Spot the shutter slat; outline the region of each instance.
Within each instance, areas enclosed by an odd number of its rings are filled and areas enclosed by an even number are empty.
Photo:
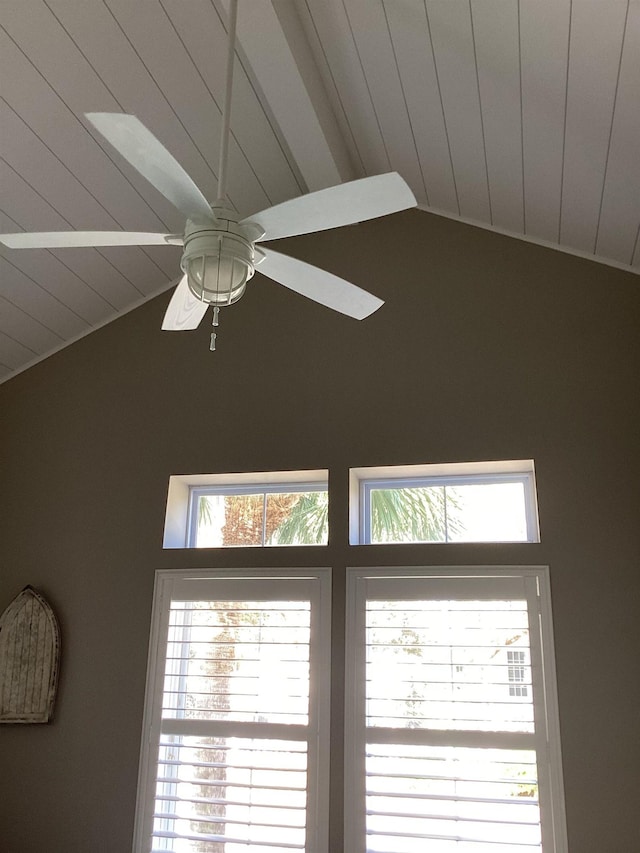
[[[252,853],[259,853],[263,850],[279,850],[283,849],[292,850],[305,850],[305,844],[276,842],[266,842],[262,841],[258,844],[244,839],[220,835],[206,834],[175,833],[157,830],[154,834],[154,838],[163,838],[184,840],[200,842],[213,842],[243,845],[251,849]]]
[[[309,602],[204,601],[175,604],[170,621],[165,666],[160,745],[157,766],[153,838],[176,839],[181,850],[188,841],[197,845],[194,850],[210,844],[238,845],[254,851],[304,850],[307,807],[307,788],[310,638],[311,616]]]
[[[153,818],[161,820],[187,820],[195,822],[199,824],[214,824],[223,825],[230,828],[229,832],[225,836],[238,835],[237,827],[251,827],[257,830],[261,828],[267,829],[278,828],[284,830],[304,830],[304,820],[300,823],[294,823],[282,821],[274,822],[268,822],[264,820],[259,821],[255,820],[242,822],[238,820],[229,820],[224,817],[209,817],[202,815],[195,817],[186,817],[178,812],[168,812],[154,812]]]
[[[489,849],[527,853],[541,850],[536,764],[533,739],[534,715],[531,689],[521,689],[531,684],[527,607],[524,601],[421,600],[400,600],[370,602],[365,612],[364,674],[366,727],[365,766],[366,790],[366,832],[371,850],[416,851],[427,841],[459,844],[470,851]]]
[[[478,797],[459,795],[453,798],[449,795],[404,793],[392,792],[385,789],[378,790],[371,788],[367,790],[367,798],[379,797],[390,798],[388,799],[398,798],[410,800],[435,801],[458,803],[483,804],[489,804],[505,806],[518,805],[524,804],[512,798],[482,797]],[[532,800],[531,803],[523,803],[526,805],[537,804],[537,800]]]
[[[173,803],[177,802],[186,803],[190,803],[196,805],[228,805],[237,806],[258,805],[261,807],[269,807],[256,802],[252,803],[238,799],[236,800],[212,797],[190,797],[180,797],[168,795],[157,798],[163,802]],[[304,813],[307,805],[299,805],[289,802],[277,805],[277,809],[287,810]]]
[[[452,820],[458,822],[466,822],[496,824],[494,820],[479,818],[474,818],[459,816],[454,817],[445,814],[424,812],[403,812],[379,811],[372,809],[367,809],[365,814],[372,816],[381,816],[387,818],[395,818],[402,819],[407,818],[443,820]],[[512,820],[507,820],[503,818],[500,822],[501,825],[538,826],[538,820],[529,821],[521,820],[516,821]]]

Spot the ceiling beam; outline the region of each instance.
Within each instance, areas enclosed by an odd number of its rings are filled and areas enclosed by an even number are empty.
[[[360,176],[354,170],[350,156],[329,102],[322,80],[294,4],[287,2],[261,0],[261,2],[238,2],[237,42],[250,66],[246,71],[253,73],[259,97],[263,97],[268,111],[273,117],[307,190],[313,191],[338,184]],[[229,0],[222,0],[223,11],[228,12]]]

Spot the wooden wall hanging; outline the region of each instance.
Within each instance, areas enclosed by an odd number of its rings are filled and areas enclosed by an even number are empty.
[[[60,631],[55,615],[46,600],[31,586],[27,586],[9,605],[0,618],[0,723],[46,723],[51,719],[56,692],[60,653]]]

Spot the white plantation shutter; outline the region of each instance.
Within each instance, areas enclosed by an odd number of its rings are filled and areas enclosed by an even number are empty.
[[[539,577],[500,575],[473,577],[449,569],[436,573],[416,570],[390,572],[352,571],[348,594],[347,684],[356,684],[353,699],[347,701],[346,766],[347,813],[346,848],[352,853],[521,853],[559,853],[563,850],[560,832],[556,831],[549,756],[551,748],[546,720],[538,594]]]
[[[224,572],[208,578],[161,573],[157,586],[156,615],[159,652],[148,687],[148,746],[142,768],[145,812],[137,827],[137,851],[188,853],[286,853],[297,850],[309,853],[326,850],[326,774],[323,765],[328,748],[327,689],[329,618],[327,573],[314,569],[313,573],[255,577]]]

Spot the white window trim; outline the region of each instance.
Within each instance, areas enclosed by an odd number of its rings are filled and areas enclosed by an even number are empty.
[[[365,852],[364,775],[363,760],[366,729],[363,716],[365,704],[365,680],[361,677],[356,659],[364,630],[364,609],[358,605],[358,587],[365,578],[391,578],[395,580],[405,577],[453,578],[507,578],[524,579],[532,627],[537,615],[539,631],[530,630],[532,661],[541,661],[542,672],[536,672],[534,679],[540,686],[534,692],[536,753],[544,762],[544,779],[539,767],[539,797],[544,853],[568,853],[562,767],[550,587],[549,568],[543,566],[517,567],[423,567],[347,568],[345,699],[345,851],[361,853]],[[441,742],[454,745],[455,732],[446,731]]]
[[[163,545],[163,549],[182,549],[190,547],[190,497],[192,489],[218,488],[222,490],[237,487],[241,488],[253,486],[268,487],[280,485],[296,487],[301,484],[312,485],[316,488],[328,484],[328,469],[313,469],[308,470],[203,474],[170,475],[167,496]]]
[[[308,738],[308,791],[312,792],[307,801],[307,853],[328,853],[329,795],[329,768],[331,624],[331,570],[325,567],[308,569],[156,570],[143,721],[133,845],[133,853],[148,853],[155,796],[158,746],[160,737],[164,675],[164,652],[168,630],[170,604],[173,586],[188,584],[194,595],[210,595],[210,579],[265,581],[269,584],[267,591],[269,597],[274,597],[273,584],[284,580],[283,596],[290,596],[289,580],[319,580],[315,603],[317,610],[312,626],[310,671],[315,674],[310,683]]]
[[[500,461],[392,466],[350,469],[350,508],[349,513],[350,545],[372,544],[370,526],[370,494],[373,489],[484,484],[494,484],[502,482],[522,482],[524,487],[525,510],[527,530],[527,543],[540,541],[539,524],[534,466],[533,460],[508,460]],[[446,544],[440,543],[420,542],[415,544]]]

